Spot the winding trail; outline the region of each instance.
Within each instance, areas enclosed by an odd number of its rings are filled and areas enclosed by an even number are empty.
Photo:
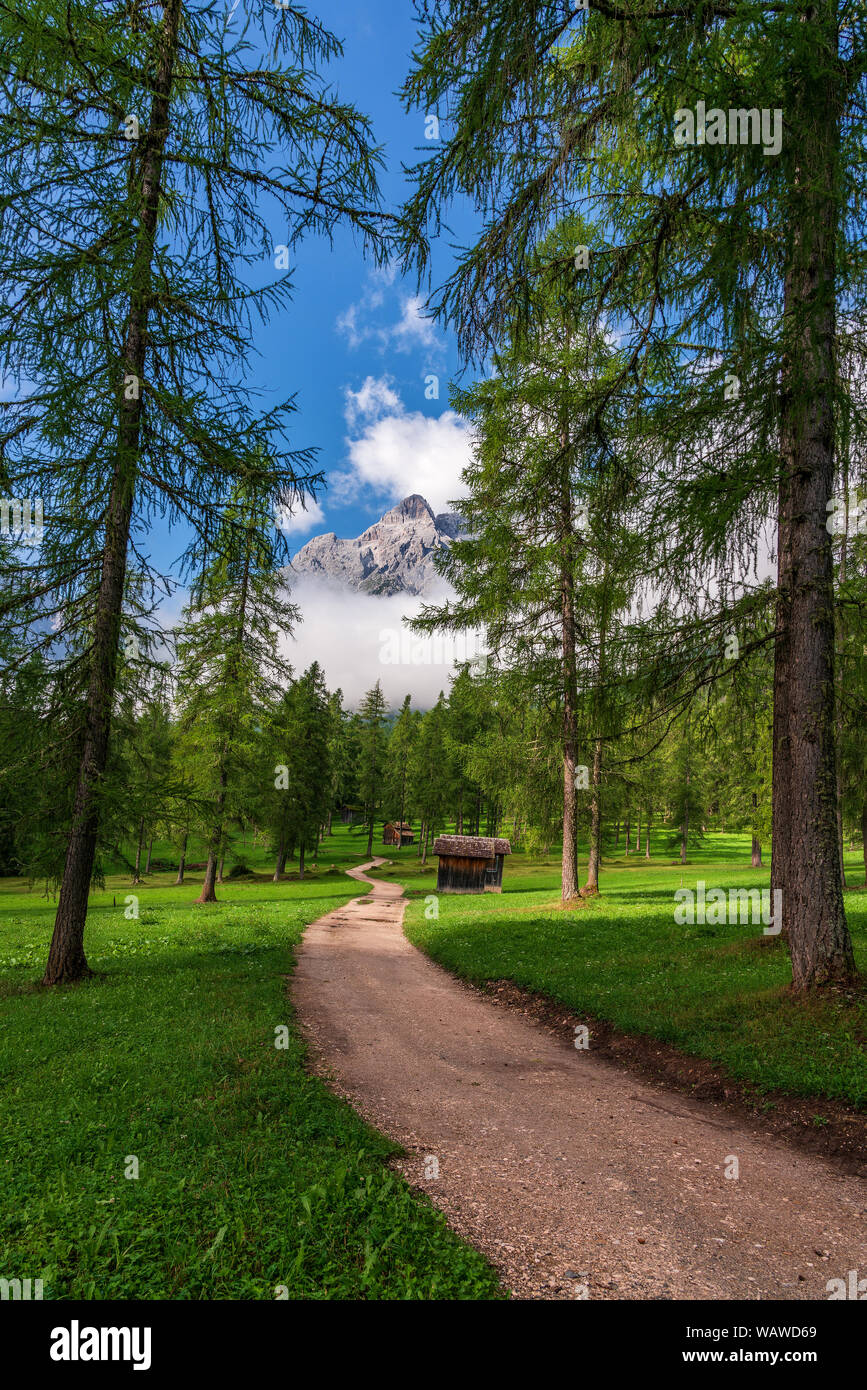
[[[291,992],[318,1069],[371,1123],[407,1150],[396,1167],[442,1209],[452,1227],[489,1257],[515,1295],[532,1298],[828,1299],[827,1280],[867,1277],[867,1184],[740,1123],[722,1108],[651,1087],[592,1054],[570,1047],[533,1022],[486,1001],[410,946],[402,931],[402,886],[372,880],[363,872],[387,861],[376,859],[348,872],[372,891],[311,924],[299,950]],[[740,1176],[725,1177],[735,1157]]]

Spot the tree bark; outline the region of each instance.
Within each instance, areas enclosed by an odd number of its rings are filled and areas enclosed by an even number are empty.
[[[782,828],[782,843],[773,848],[775,886],[782,888],[794,987],[798,991],[831,982],[851,983],[855,978],[853,949],[845,915],[837,823],[834,650],[835,628],[832,540],[826,524],[834,480],[836,283],[835,246],[837,234],[836,168],[839,157],[842,80],[836,85],[812,68],[800,72],[798,139],[791,187],[790,246],[784,293],[785,356],[783,361],[781,404],[781,456],[784,502],[780,518],[781,554],[786,560],[781,640],[785,659],[786,695],[781,717],[788,753],[774,782],[775,836]],[[813,21],[823,28],[829,54],[837,51],[836,26],[827,9]]]
[[[224,750],[221,760],[220,775],[220,787],[217,799],[215,820],[213,825],[209,844],[207,865],[202,890],[196,903],[208,903],[216,901],[215,886],[217,879],[217,867],[222,837],[223,817],[228,779]]]
[[[216,901],[215,888],[217,869],[217,854],[209,848],[208,856],[202,890],[199,898],[194,901],[198,903],[208,903]]]
[[[184,881],[185,866],[188,838],[188,834],[185,833],[183,839],[181,848],[178,873],[176,880],[176,886],[182,885]]]
[[[274,872],[272,881],[277,882],[281,881],[285,870],[286,856],[285,837],[281,834]]]
[[[140,871],[141,865],[141,857],[143,845],[144,831],[144,818],[141,818],[139,827],[135,863],[133,878],[133,885],[139,884],[141,875]]]
[[[588,862],[587,879],[581,894],[586,896],[598,893],[598,881],[601,862],[601,779],[602,757],[602,740],[598,737],[595,742],[592,777],[592,787],[590,817],[590,841]]]
[[[842,657],[842,636],[839,630],[840,623],[835,617],[835,756],[838,838],[840,859],[841,881],[845,890],[846,882],[843,831],[842,800],[843,793],[840,749],[843,732],[843,721],[841,695],[839,684],[839,673]],[[849,478],[846,458],[844,454],[841,483],[843,493],[845,525],[841,542],[841,550],[839,580],[841,587],[846,584],[847,555],[849,530]],[[832,552],[832,583],[833,581],[833,550]]]
[[[561,623],[563,712],[562,725],[563,747],[563,837],[561,861],[561,903],[566,906],[576,903],[579,897],[577,858],[577,802],[575,782],[577,739],[577,683],[574,572],[574,528],[572,512],[572,491],[568,474],[569,465],[568,434],[564,427],[561,438],[567,472],[561,483],[559,529],[560,551],[560,610]]]
[[[781,478],[778,494],[777,559],[777,588],[775,616],[772,745],[772,808],[771,891],[781,891],[781,936],[787,941],[789,912],[785,888],[786,868],[789,859],[791,775],[791,753],[789,731],[788,694],[790,658],[790,619],[792,574],[789,525],[790,491],[785,472]]]
[[[151,869],[153,838],[153,834],[149,839],[147,857],[145,871],[146,875],[150,873]]]
[[[138,467],[142,404],[141,389],[136,400],[127,400],[123,382],[119,383],[120,409],[116,455],[108,489],[102,566],[94,619],[83,738],[73,808],[73,814],[55,922],[43,983],[49,985],[78,980],[90,973],[84,950],[84,935],[89,891],[97,845],[100,811],[99,801],[108,755],[129,538]],[[151,279],[164,152],[169,130],[169,104],[177,48],[181,0],[167,0],[161,23],[153,75],[150,117],[139,156],[139,232],[131,274],[129,311],[122,356],[123,374],[143,381],[146,357],[148,316],[151,303]]]
[[[761,841],[753,834],[752,840],[751,864],[753,868],[758,868],[762,867],[762,848]]]

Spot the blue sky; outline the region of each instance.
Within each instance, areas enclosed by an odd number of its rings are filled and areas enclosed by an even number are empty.
[[[293,553],[313,533],[333,530],[339,535],[356,535],[400,497],[417,490],[427,495],[437,511],[444,507],[466,446],[463,428],[448,412],[448,382],[459,366],[452,337],[420,316],[415,282],[367,265],[348,233],[330,245],[312,238],[299,248],[291,270],[295,293],[290,308],[257,333],[256,345],[262,356],[254,371],[255,380],[277,398],[295,392],[298,406],[290,443],[320,448],[319,464],[331,484],[319,500],[322,516],[312,515],[291,533]],[[396,93],[408,73],[417,28],[411,0],[371,0],[363,5],[346,0],[321,0],[309,7],[344,43],[344,57],[332,63],[329,74],[341,94],[371,118],[376,142],[384,144],[387,166],[381,182],[387,204],[397,207],[408,189],[400,164],[414,162],[425,135],[424,113],[406,114]],[[446,237],[435,253],[433,272],[437,280],[446,275],[451,257]],[[434,388],[429,376],[438,377],[439,399],[425,398]],[[281,242],[280,228],[274,228],[274,243]]]
[[[297,406],[288,441],[291,447],[316,446],[327,484],[314,508],[288,531],[292,555],[315,533],[356,536],[404,496],[419,491],[440,512],[458,492],[460,469],[467,456],[467,427],[448,408],[448,385],[461,368],[453,337],[421,315],[416,280],[372,268],[346,231],[333,242],[311,238],[291,254],[292,301],[256,332],[248,384],[264,393],[258,401],[262,409],[295,394]],[[405,113],[396,94],[407,76],[417,33],[412,0],[319,0],[308,7],[343,43],[344,53],[324,74],[342,97],[371,119],[375,143],[384,146],[386,166],[380,179],[385,205],[397,210],[409,190],[401,164],[415,164],[425,146],[425,112]],[[301,672],[314,658],[323,665],[330,688],[340,687],[353,706],[377,678],[395,708],[409,691],[424,708],[449,684],[450,656],[408,667],[389,665],[382,654],[422,601],[405,594],[387,599],[331,589],[300,577],[290,585],[303,620],[284,640],[292,667]],[[433,249],[433,285],[447,277],[452,260],[451,243],[471,241],[471,213],[449,215],[451,229]],[[157,527],[149,531],[145,545],[158,569],[177,572],[174,563],[185,538]],[[162,609],[162,622],[171,626],[185,597],[182,589]],[[285,227],[271,229],[275,247],[286,241]],[[238,0],[237,23],[243,22],[243,6],[262,0]],[[439,398],[432,397],[431,376],[438,377]]]

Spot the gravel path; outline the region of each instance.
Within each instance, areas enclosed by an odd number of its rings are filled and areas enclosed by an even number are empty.
[[[864,1182],[734,1121],[723,1109],[648,1087],[632,1076],[559,1040],[463,986],[409,944],[402,932],[402,887],[368,879],[363,871],[386,861],[378,859],[348,872],[373,887],[366,895],[314,922],[305,933],[292,986],[293,1000],[319,1068],[371,1123],[407,1150],[397,1168],[443,1210],[453,1228],[489,1257],[515,1295],[537,1299],[734,1299],[828,1299],[827,1280],[867,1275],[867,1189]]]

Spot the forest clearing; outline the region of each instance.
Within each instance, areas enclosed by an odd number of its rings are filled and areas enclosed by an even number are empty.
[[[350,1352],[343,1305],[485,1302],[499,1308],[579,1303],[569,1339],[623,1367],[808,1362],[829,1378],[852,1330],[822,1305],[867,1300],[867,82],[867,0],[329,0],[320,9],[279,0],[0,0],[0,1306],[15,1302],[29,1368],[107,1361],[152,1374],[248,1374],[297,1335],[296,1305],[322,1305],[326,1345]],[[757,1325],[752,1303],[781,1305]],[[722,1349],[696,1351],[695,1327]],[[784,1308],[811,1304],[800,1328]]]

